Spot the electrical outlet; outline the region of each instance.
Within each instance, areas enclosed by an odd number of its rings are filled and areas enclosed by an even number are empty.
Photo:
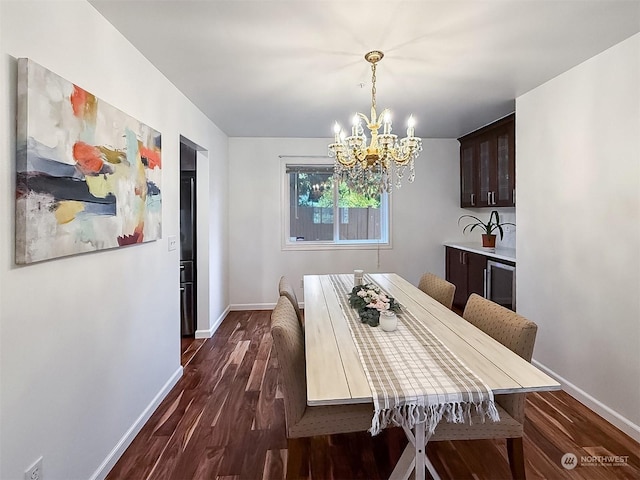
[[[27,480],[43,480],[43,458],[42,456],[33,463],[25,472],[24,479]]]

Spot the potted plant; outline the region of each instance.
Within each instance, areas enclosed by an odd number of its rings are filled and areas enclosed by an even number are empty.
[[[462,229],[465,234],[468,228],[469,233],[477,227],[484,231],[482,235],[482,246],[485,247],[495,248],[496,234],[492,233],[496,230],[499,232],[501,241],[504,233],[502,226],[507,225],[516,225],[513,223],[500,221],[499,213],[494,209],[491,213],[488,221],[484,222],[476,216],[470,215],[462,215],[458,220],[458,225],[463,218],[470,218],[476,221],[468,224]]]

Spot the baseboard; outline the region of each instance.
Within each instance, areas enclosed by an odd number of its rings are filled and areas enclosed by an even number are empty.
[[[640,426],[635,424],[631,421],[598,400],[586,392],[545,366],[533,359],[532,363],[539,368],[562,384],[563,390],[602,417],[616,427],[640,443]]]
[[[211,338],[224,319],[230,311],[230,307],[227,307],[222,313],[214,322],[212,326],[208,329],[204,330],[196,330],[195,334],[195,338],[198,339],[207,338]]]
[[[104,479],[140,431],[163,400],[168,394],[182,376],[183,372],[183,368],[179,367],[161,389],[134,423],[123,436],[106,458],[90,478],[90,480],[100,480]]]
[[[234,304],[230,305],[229,310],[232,311],[238,311],[261,310],[272,310],[276,307],[276,303],[263,303],[259,304]],[[304,302],[299,302],[299,307],[304,310]]]
[[[275,307],[276,303],[262,303],[260,304],[234,304],[230,305],[230,311],[237,311],[258,310],[271,310]]]

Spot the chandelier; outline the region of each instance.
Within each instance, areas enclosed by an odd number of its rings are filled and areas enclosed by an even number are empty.
[[[415,176],[414,161],[422,150],[422,140],[414,135],[415,121],[411,115],[408,121],[407,136],[398,141],[397,135],[391,133],[392,129],[391,115],[389,109],[384,109],[378,117],[376,109],[376,65],[385,55],[380,51],[371,51],[363,57],[371,64],[372,76],[372,101],[370,118],[360,112],[354,115],[350,137],[346,135],[336,121],[334,128],[334,143],[329,145],[329,156],[335,159],[334,170],[336,178],[345,181],[350,188],[364,194],[373,195],[384,192],[391,192],[393,184],[400,189],[407,166],[409,170],[408,182],[413,182]],[[370,133],[370,142],[367,146],[367,139],[361,120],[363,120]],[[378,130],[383,127],[383,133],[379,135]],[[393,179],[395,171],[395,182]]]

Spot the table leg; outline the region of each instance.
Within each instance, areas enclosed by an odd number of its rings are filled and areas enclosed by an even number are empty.
[[[427,456],[425,451],[424,457],[425,459],[425,465],[431,476],[432,480],[441,480],[434,466]]]
[[[388,480],[408,480],[415,467],[415,451],[412,445],[408,444],[402,454]]]
[[[441,480],[433,465],[426,455],[426,444],[425,423],[420,423],[415,426],[413,431],[407,427],[403,427],[409,443],[406,447],[391,475],[389,480],[407,480],[410,476],[411,472],[415,471],[415,480],[425,480],[425,467],[433,480]]]
[[[424,480],[425,478],[425,423],[419,423],[414,426],[415,451],[415,480]]]

